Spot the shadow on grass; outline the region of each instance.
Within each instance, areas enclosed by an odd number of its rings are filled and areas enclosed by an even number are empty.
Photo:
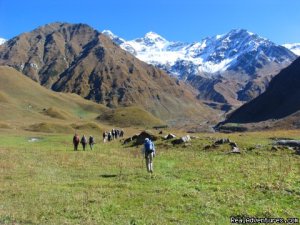
[[[119,176],[115,174],[101,174],[100,177],[105,178],[113,178]]]

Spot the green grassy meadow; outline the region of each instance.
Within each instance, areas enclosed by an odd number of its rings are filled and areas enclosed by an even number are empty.
[[[300,138],[300,131],[285,131],[232,134],[195,134],[198,138],[192,140],[191,145],[173,147],[170,141],[157,140],[157,155],[154,160],[154,173],[151,177],[146,171],[140,148],[121,145],[119,140],[103,144],[98,136],[94,150],[73,152],[72,141],[72,134],[46,134],[22,131],[18,134],[1,129],[0,137],[0,224],[230,224],[230,216],[279,217],[300,217],[300,156],[296,155],[293,150],[285,149],[271,152],[272,137]],[[214,138],[228,137],[237,143],[242,150],[242,154],[226,154],[230,149],[227,144],[215,149],[204,150],[204,146],[212,143]],[[29,137],[41,137],[40,142],[28,142]]]

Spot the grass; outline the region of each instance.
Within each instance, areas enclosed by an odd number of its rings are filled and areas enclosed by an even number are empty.
[[[50,117],[59,119],[66,120],[68,118],[72,117],[71,115],[63,111],[58,109],[55,107],[51,107],[47,109],[44,109],[42,113],[45,115],[50,116]]]
[[[73,130],[70,126],[62,124],[55,123],[51,123],[44,122],[40,123],[37,123],[33,124],[26,128],[24,128],[30,131],[38,132],[53,133],[67,133],[67,132],[71,133]]]
[[[1,128],[5,129],[9,129],[12,128],[8,125],[10,124],[5,123],[0,121],[0,130]]]
[[[0,224],[229,224],[231,215],[244,215],[260,217],[300,217],[299,207],[300,193],[300,158],[291,150],[271,151],[271,137],[287,137],[300,138],[300,131],[285,131],[233,134],[197,134],[199,138],[193,140],[191,146],[172,146],[170,141],[156,141],[158,152],[154,162],[154,175],[150,176],[146,173],[144,163],[139,148],[123,147],[119,141],[103,144],[95,134],[97,144],[94,151],[73,151],[71,143],[72,135],[49,135],[23,132],[17,135],[5,135],[3,130],[0,134]],[[241,155],[226,154],[230,148],[225,145],[216,149],[204,150],[204,146],[221,137],[228,137],[236,142],[242,150]],[[33,136],[43,138],[38,142],[28,142],[28,138]]]
[[[159,125],[163,125],[163,122],[159,119],[155,117],[151,114],[145,110],[139,107],[133,106],[129,106],[131,107],[121,107],[108,111],[102,114],[97,118],[101,121],[106,122],[113,124],[117,124],[118,126],[127,127],[134,126],[151,127]]]

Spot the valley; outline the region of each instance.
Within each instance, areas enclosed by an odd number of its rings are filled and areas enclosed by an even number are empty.
[[[73,133],[47,134],[36,132],[10,130],[0,128],[0,192],[0,223],[5,224],[132,224],[204,224],[230,224],[230,216],[241,216],[299,218],[299,158],[294,151],[288,149],[272,150],[273,138],[300,138],[299,130],[286,131],[226,134],[193,134],[198,138],[192,140],[189,146],[173,146],[170,141],[156,140],[157,155],[154,160],[154,173],[151,177],[146,171],[140,148],[123,145],[118,140],[108,143],[103,143],[99,131],[89,130],[87,134],[94,135],[96,142],[94,150],[82,151],[81,145],[78,152],[73,152],[72,139]],[[218,138],[229,138],[239,145],[242,154],[229,154],[229,146],[223,145],[218,148],[205,150],[205,146],[212,143]],[[125,128],[126,137],[140,131],[139,129]],[[40,138],[35,142],[28,142],[31,137]],[[174,132],[179,136],[183,132],[163,130],[167,132]],[[153,129],[154,134],[160,136]]]
[[[233,30],[226,34],[208,38],[196,43],[170,42],[152,31],[145,36],[128,42],[108,31],[102,33],[86,24],[74,24],[58,22],[44,25],[0,43],[0,224],[206,224],[230,224],[230,217],[283,218],[299,218],[300,182],[299,147],[279,146],[277,140],[300,140],[299,83],[300,71],[296,45],[283,47],[246,30]],[[147,173],[141,144],[137,144],[138,135],[145,130],[153,136],[157,153],[154,159],[154,174]],[[95,137],[95,149],[83,151],[80,144],[78,152],[73,150],[72,138],[75,133]],[[102,133],[111,130],[118,127],[126,132],[124,137],[103,143]],[[188,135],[186,143],[179,139]]]

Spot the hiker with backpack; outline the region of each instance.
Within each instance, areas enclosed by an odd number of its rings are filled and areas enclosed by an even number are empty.
[[[108,141],[109,143],[112,139],[112,135],[111,132],[108,132],[108,137],[107,135]]]
[[[80,142],[82,145],[84,152],[85,150],[85,148],[87,144],[87,140],[85,136],[86,135],[83,135]]]
[[[76,132],[73,137],[73,139],[74,151],[77,151],[78,149],[78,147],[80,140],[79,136]]]
[[[107,132],[105,130],[102,135],[103,139],[104,144],[105,143],[107,139]]]
[[[153,173],[153,158],[154,158],[156,153],[154,144],[149,138],[145,138],[144,145],[142,149],[142,151],[146,160],[146,166],[147,170],[149,173]]]
[[[89,140],[89,145],[91,150],[93,150],[93,145],[95,144],[94,139],[92,135],[90,135]]]

